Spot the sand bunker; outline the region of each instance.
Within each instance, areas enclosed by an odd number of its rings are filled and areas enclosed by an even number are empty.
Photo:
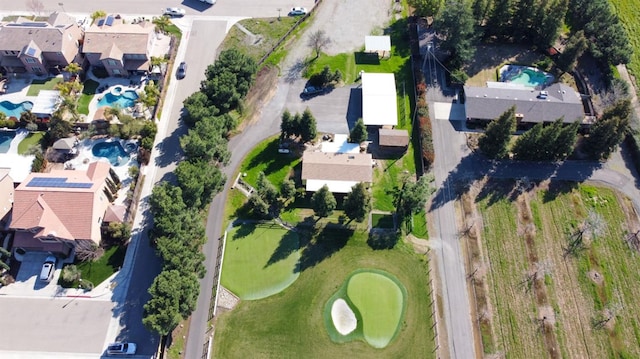
[[[334,326],[339,333],[343,335],[347,335],[355,330],[357,326],[357,320],[354,313],[344,299],[337,298],[332,305],[331,315]]]

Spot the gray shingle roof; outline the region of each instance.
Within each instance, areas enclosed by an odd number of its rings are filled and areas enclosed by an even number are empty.
[[[581,100],[578,93],[569,86],[562,84],[554,84],[545,89],[549,93],[546,99],[539,98],[540,90],[476,87],[464,86],[466,116],[471,119],[490,120],[497,118],[512,106],[516,105],[516,113],[523,115],[521,122],[552,122],[559,118],[563,117],[565,122],[570,123],[578,119],[582,121],[585,116]]]

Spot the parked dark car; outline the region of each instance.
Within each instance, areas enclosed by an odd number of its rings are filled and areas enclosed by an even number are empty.
[[[302,93],[301,94],[302,97],[310,97],[324,93],[325,89],[321,87],[313,86],[308,86],[304,88]]]
[[[178,67],[176,74],[177,79],[181,79],[185,77],[186,75],[187,66],[186,62],[181,62]]]

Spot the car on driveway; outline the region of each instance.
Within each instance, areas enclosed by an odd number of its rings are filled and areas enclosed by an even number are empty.
[[[42,281],[46,282],[50,282],[53,278],[55,272],[56,264],[57,260],[55,256],[51,255],[50,255],[48,256],[47,256],[41,270],[39,278]]]
[[[186,72],[187,68],[186,62],[181,62],[178,67],[177,71],[176,72],[176,76],[178,79],[182,79],[186,76]]]
[[[289,16],[293,16],[306,15],[307,13],[307,9],[303,7],[295,7],[291,9],[289,13]]]
[[[163,9],[163,15],[168,16],[175,17],[173,16],[179,17],[183,16],[187,13],[186,12],[184,9],[175,7],[170,7]]]
[[[113,343],[108,345],[107,350],[107,355],[135,355],[137,347],[136,344],[132,343],[120,342],[116,342],[118,343]]]
[[[308,86],[304,88],[302,94],[301,92],[301,97],[305,97],[307,98],[324,93],[325,89],[323,87],[315,86]]]

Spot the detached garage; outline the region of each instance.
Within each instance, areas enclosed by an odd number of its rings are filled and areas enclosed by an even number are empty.
[[[363,121],[366,126],[396,126],[398,122],[395,77],[393,73],[362,73],[362,93]]]

